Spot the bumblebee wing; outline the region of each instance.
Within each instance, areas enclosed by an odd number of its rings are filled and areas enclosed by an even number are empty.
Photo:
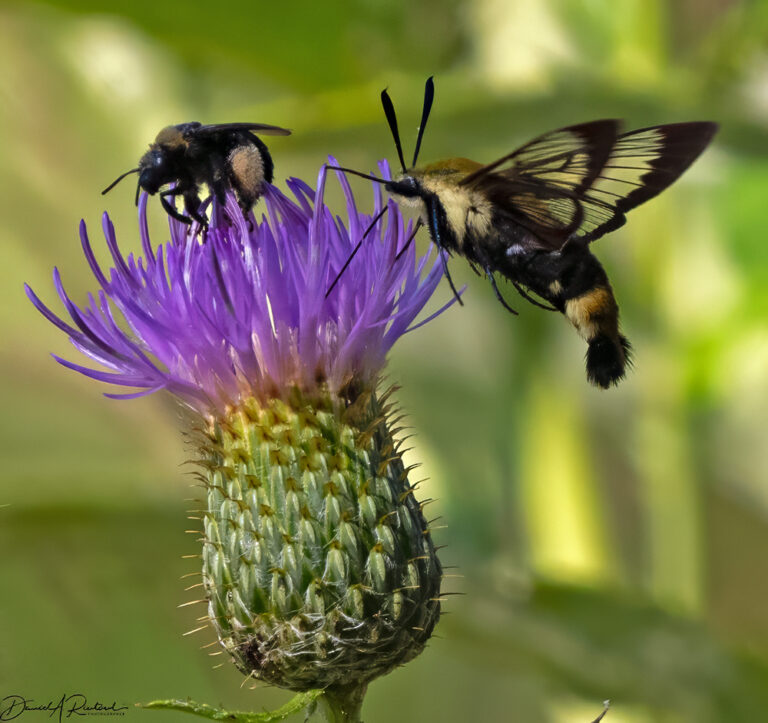
[[[573,235],[574,242],[588,243],[623,225],[626,220],[626,212],[654,197],[669,186],[688,168],[710,143],[718,128],[715,122],[688,122],[656,126],[629,132],[619,136],[604,166],[580,199],[583,210],[583,220]]]
[[[221,132],[241,130],[248,131],[262,135],[275,135],[286,136],[291,134],[291,130],[267,124],[249,123],[228,123],[224,124],[202,125],[193,130],[195,135],[208,135]]]
[[[618,137],[620,125],[619,120],[607,119],[562,128],[541,136],[509,154],[463,178],[460,185],[476,188],[487,195],[497,213],[526,228],[539,240],[543,248],[558,249],[580,227],[584,214],[579,200],[597,178],[608,159]]]

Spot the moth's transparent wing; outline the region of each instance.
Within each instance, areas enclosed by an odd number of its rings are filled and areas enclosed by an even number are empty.
[[[472,173],[462,180],[462,184],[477,188],[487,194],[500,218],[507,218],[529,230],[534,237],[530,243],[544,249],[558,249],[567,241],[588,243],[625,224],[626,212],[655,196],[676,180],[709,144],[717,129],[717,124],[709,122],[693,122],[656,126],[618,135],[619,121],[605,120],[565,128],[543,135],[509,155]]]
[[[633,131],[620,136],[604,166],[581,200],[584,211],[582,223],[572,236],[574,241],[588,243],[623,225],[628,211],[654,197],[673,183],[705,149],[717,131],[717,124],[710,122],[689,122],[657,126]]]
[[[501,217],[506,217],[531,231],[545,248],[559,248],[580,226],[583,220],[583,212],[579,200],[588,188],[592,185],[607,161],[618,137],[620,123],[616,120],[600,120],[559,129],[543,135],[491,164],[481,168],[462,179],[461,185],[475,188],[486,194]]]

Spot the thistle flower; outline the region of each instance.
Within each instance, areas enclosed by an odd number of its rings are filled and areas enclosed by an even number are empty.
[[[122,256],[110,218],[105,214],[101,225],[115,265],[105,273],[96,261],[84,223],[79,228],[84,254],[101,288],[81,307],[70,299],[55,268],[54,285],[72,323],[59,318],[27,287],[29,299],[98,369],[55,357],[59,363],[94,379],[131,390],[106,395],[125,399],[167,389],[193,411],[192,433],[206,493],[203,503],[203,580],[210,620],[223,647],[244,674],[297,692],[321,688],[337,720],[357,720],[367,682],[418,655],[439,618],[440,562],[402,459],[392,402],[378,387],[387,352],[402,334],[421,325],[415,321],[443,275],[438,258],[418,255],[413,244],[395,261],[411,230],[390,200],[387,221],[380,220],[327,299],[325,293],[374,216],[359,212],[346,178],[338,177],[346,199],[347,221],[334,217],[323,201],[325,169],[319,175],[317,193],[297,178],[287,181],[293,200],[269,185],[264,196],[266,215],[258,222],[245,222],[232,195],[221,208],[214,200],[208,232],[170,220],[170,241],[154,249],[148,236],[146,195],[141,198],[139,215],[142,257]],[[375,213],[384,207],[379,184],[374,185]]]

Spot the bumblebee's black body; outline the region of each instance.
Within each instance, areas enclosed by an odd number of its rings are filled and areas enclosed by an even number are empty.
[[[291,132],[280,127],[251,123],[237,123],[214,125],[203,125],[196,121],[163,128],[139,162],[138,167],[120,177],[102,193],[109,191],[117,182],[130,173],[138,173],[137,198],[141,188],[151,195],[159,192],[162,205],[171,216],[185,223],[195,220],[204,225],[208,222],[200,210],[200,186],[205,183],[220,202],[224,202],[226,189],[233,188],[244,216],[262,194],[265,183],[272,183],[274,165],[266,145],[254,133],[277,135],[287,135]],[[180,213],[170,200],[176,196],[182,196],[186,215]],[[161,187],[174,183],[174,187],[161,191]]]
[[[589,249],[589,243],[624,224],[626,212],[656,195],[678,178],[708,145],[718,126],[710,122],[694,122],[657,126],[621,134],[618,120],[602,120],[563,128],[541,136],[491,164],[484,165],[465,158],[448,159],[419,168],[415,167],[421,138],[433,99],[432,79],[427,80],[424,109],[412,168],[405,168],[394,109],[385,90],[381,97],[404,173],[383,184],[399,204],[418,208],[421,223],[428,226],[432,240],[442,251],[463,255],[475,270],[487,276],[500,302],[514,314],[496,286],[494,273],[502,274],[532,304],[563,313],[587,342],[587,375],[591,382],[605,389],[623,378],[629,359],[630,343],[619,332],[618,307],[605,270]],[[545,304],[530,296],[533,291]]]

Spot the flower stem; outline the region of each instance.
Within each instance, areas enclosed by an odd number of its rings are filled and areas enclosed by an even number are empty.
[[[362,723],[361,713],[363,700],[368,685],[361,686],[334,687],[326,689],[324,693],[319,699],[324,705],[324,712],[328,723]]]
[[[148,709],[160,709],[180,711],[190,713],[216,721],[226,721],[238,723],[277,723],[301,711],[314,703],[322,694],[322,690],[313,690],[305,693],[299,693],[287,703],[276,710],[258,713],[239,711],[230,711],[194,701],[174,699],[153,701],[139,706]]]

